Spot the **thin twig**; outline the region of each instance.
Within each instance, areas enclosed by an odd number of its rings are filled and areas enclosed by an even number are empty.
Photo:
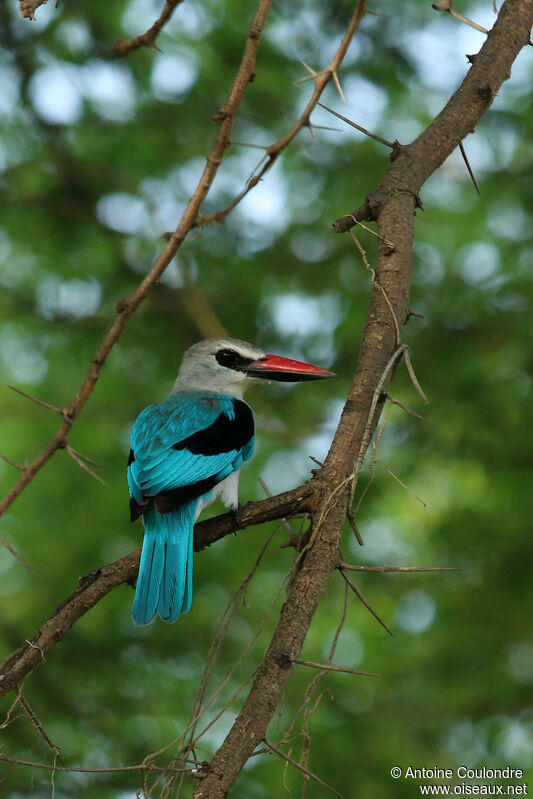
[[[343,799],[343,795],[315,774],[286,754],[265,737],[263,741],[267,747],[303,773],[308,777],[312,779],[325,788],[337,796],[341,797]]]
[[[156,47],[156,41],[159,34],[166,23],[172,15],[176,7],[184,1],[182,0],[166,0],[164,8],[160,16],[150,28],[143,34],[137,36],[130,40],[118,40],[113,47],[113,52],[120,57],[125,57],[132,51],[144,47]]]
[[[354,223],[365,230],[381,240],[390,248],[394,248],[394,243],[386,239],[377,232],[373,230],[363,223],[362,221],[354,219]]]
[[[372,275],[372,280],[378,287],[382,293],[391,313],[396,333],[396,344],[399,348],[401,341],[400,330],[398,320],[395,313],[386,291],[384,289],[376,275],[375,271],[371,266],[368,260],[365,249],[364,249],[359,240],[355,235],[351,229],[350,234],[356,245],[363,259],[364,264],[366,268]]]
[[[15,719],[21,717],[19,716],[13,717],[13,713],[17,705],[19,704],[22,692],[22,684],[17,686],[16,695],[9,708],[6,714],[4,721],[0,723],[0,729],[4,729],[12,723]]]
[[[407,368],[409,375],[414,386],[417,391],[422,399],[426,404],[429,404],[429,401],[420,385],[413,368],[409,352],[406,346],[403,351],[403,355]]]
[[[44,729],[42,724],[21,692],[19,696],[21,706],[23,707],[26,714],[31,723],[37,731],[40,736],[44,739],[56,757],[63,766],[65,764],[60,756],[60,747],[53,743]]]
[[[351,41],[366,11],[366,0],[359,0],[342,41],[338,49],[328,67],[317,74],[306,64],[306,68],[312,73],[310,77],[314,82],[313,93],[300,117],[287,133],[273,144],[265,148],[266,159],[257,166],[253,176],[247,183],[244,189],[222,210],[209,214],[204,215],[196,221],[198,225],[208,225],[214,222],[223,223],[228,215],[261,180],[271,168],[281,153],[293,140],[302,128],[309,127],[311,115],[324,90],[339,68],[345,56]]]
[[[160,767],[150,763],[144,763],[136,765],[118,767],[96,768],[72,767],[59,766],[52,764],[47,764],[11,757],[0,751],[0,760],[10,763],[15,764],[52,771],[56,771],[80,773],[91,773],[98,774],[127,772],[130,771],[159,771],[164,772],[171,771],[180,772],[184,770],[194,776],[194,772],[189,769],[174,769],[171,767]]]

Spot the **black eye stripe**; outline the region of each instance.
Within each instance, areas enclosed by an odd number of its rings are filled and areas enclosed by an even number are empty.
[[[218,351],[215,355],[217,362],[222,366],[240,371],[255,360],[252,358],[246,357],[241,355],[237,352],[228,348],[225,348]]]

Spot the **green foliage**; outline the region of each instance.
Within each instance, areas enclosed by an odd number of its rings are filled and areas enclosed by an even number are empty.
[[[402,366],[390,390],[401,402],[430,417],[426,424],[392,407],[371,476],[365,471],[357,493],[369,486],[357,514],[363,549],[347,528],[344,557],[352,563],[460,567],[459,572],[400,575],[355,574],[354,581],[396,634],[391,640],[352,595],[335,663],[380,673],[380,679],[331,674],[319,683],[327,691],[309,719],[310,768],[347,797],[411,797],[414,783],[390,778],[391,766],[532,766],[533,728],[529,695],[533,676],[531,565],[532,470],[530,452],[532,334],[528,311],[533,295],[531,222],[532,55],[526,47],[492,109],[465,144],[481,190],[479,199],[456,152],[421,192],[426,212],[417,212],[412,307],[426,317],[411,319],[404,335],[431,406],[425,410]],[[159,50],[138,50],[122,61],[111,57],[114,40],[140,34],[154,22],[162,5],[143,0],[49,4],[38,9],[35,24],[19,18],[15,0],[0,8],[0,194],[0,348],[1,384],[0,451],[22,465],[44,447],[57,428],[58,417],[8,390],[8,382],[61,407],[74,396],[122,297],[131,294],[163,245],[162,233],[174,228],[199,176],[217,128],[211,118],[223,103],[240,58],[253,8],[242,0],[182,4],[159,38]],[[272,386],[249,397],[258,417],[258,453],[241,477],[241,499],[260,499],[259,476],[276,492],[298,485],[314,466],[307,456],[324,457],[353,372],[372,282],[350,237],[333,235],[329,222],[359,205],[386,169],[388,153],[345,125],[339,131],[303,130],[264,179],[221,225],[194,231],[161,281],[128,325],[70,438],[72,446],[100,463],[107,488],[92,479],[60,451],[0,521],[0,532],[39,575],[31,575],[0,548],[3,651],[8,654],[30,636],[76,584],[77,577],[139,546],[142,529],[129,525],[125,473],[129,428],[140,410],[168,393],[183,350],[201,337],[186,304],[188,286],[198,287],[231,335],[336,369],[338,380],[293,388]],[[24,684],[24,694],[67,764],[98,768],[136,763],[173,740],[187,723],[219,613],[252,568],[273,527],[266,525],[226,539],[196,557],[195,600],[191,612],[172,626],[133,627],[129,618],[132,590],[123,585],[87,615]],[[386,138],[409,142],[438,112],[468,67],[462,54],[479,50],[484,36],[421,4],[384,1],[373,9],[389,16],[366,16],[339,73],[348,102],[345,108],[331,85],[323,101]],[[306,73],[299,59],[320,70],[335,52],[353,9],[351,3],[286,0],[274,6],[259,52],[256,80],[249,86],[234,131],[234,141],[269,145],[290,128],[310,95],[311,84],[292,85]],[[255,669],[273,630],[292,556],[278,531],[223,644],[209,692],[215,691],[250,642],[271,603],[275,605],[260,635],[205,718],[210,721]],[[253,758],[235,789],[235,796],[261,797],[301,791],[303,775],[267,754]],[[114,775],[56,774],[57,797],[134,797],[139,776],[128,772]],[[262,154],[257,149],[231,145],[203,211],[218,211],[240,190]],[[303,658],[325,660],[344,606],[344,581],[334,575],[306,642]],[[17,708],[15,720],[3,730],[5,754],[51,764],[51,751]],[[50,773],[6,766],[4,796],[50,796]],[[298,666],[270,738],[277,743],[299,707],[314,671]],[[240,703],[235,699],[195,750],[198,759],[207,758],[220,743]],[[491,27],[489,3],[460,10]],[[360,229],[358,235],[372,263],[376,246],[372,234]],[[6,494],[17,474],[0,461],[0,481]],[[319,109],[311,117],[317,125],[343,125]],[[308,782],[307,799],[326,795],[324,788]],[[296,724],[292,757],[306,744]]]

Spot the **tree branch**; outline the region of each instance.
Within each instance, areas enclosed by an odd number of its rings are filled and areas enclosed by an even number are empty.
[[[132,51],[144,47],[150,48],[156,46],[156,40],[159,34],[166,23],[171,17],[176,7],[181,4],[184,0],[166,0],[163,10],[160,16],[148,30],[143,34],[137,36],[130,40],[117,40],[113,48],[113,52],[120,57],[125,57]]]
[[[509,78],[512,64],[522,47],[528,44],[533,14],[531,0],[508,0],[502,7],[496,22],[461,85],[432,123],[410,144],[399,149],[393,164],[378,186],[368,197],[365,204],[351,213],[333,222],[334,232],[346,232],[358,221],[375,219],[381,206],[392,193],[404,192],[412,194],[418,201],[418,192],[426,180],[446,159],[467,135],[471,133],[497,94],[502,83]]]
[[[383,402],[382,390],[376,403],[376,391],[397,348],[397,334],[390,309],[402,327],[407,319],[415,211],[418,189],[481,118],[501,84],[509,75],[511,66],[521,47],[527,44],[533,17],[533,0],[507,0],[475,63],[480,69],[471,71],[448,105],[431,126],[414,142],[400,152],[401,170],[394,164],[366,203],[377,223],[380,236],[375,280],[357,368],[343,413],[324,467],[315,475],[313,500],[313,533],[306,550],[300,554],[275,633],[244,705],[220,748],[202,771],[204,776],[194,794],[194,799],[223,799],[246,762],[261,741],[281,699],[316,609],[331,575],[339,561],[339,545],[352,490],[364,453],[377,424]],[[381,389],[386,390],[390,374]],[[394,242],[392,249],[386,242]]]
[[[281,138],[270,146],[265,147],[266,161],[256,174],[252,176],[243,190],[222,210],[199,217],[196,224],[200,226],[208,225],[215,222],[223,223],[228,215],[261,180],[274,164],[280,154],[292,141],[302,128],[307,127],[312,128],[310,117],[327,85],[336,74],[345,56],[351,41],[365,13],[366,0],[360,0],[354,11],[346,32],[338,49],[327,68],[315,74],[314,81],[314,89],[303,113],[290,130]]]
[[[149,272],[131,296],[118,302],[116,307],[117,317],[94,356],[82,386],[72,401],[63,411],[63,421],[56,434],[45,448],[24,470],[16,484],[0,503],[0,516],[5,512],[31,481],[44,464],[61,448],[65,448],[71,428],[95,387],[101,371],[110,352],[119,339],[128,321],[146,297],[176,254],[197,219],[200,207],[208,193],[229,143],[232,126],[245,91],[255,72],[256,55],[263,27],[273,0],[260,0],[248,34],[241,62],[225,103],[218,115],[221,125],[197,186],[187,205],[180,222]]]
[[[80,618],[112,590],[125,582],[133,586],[137,577],[141,549],[137,549],[116,561],[99,568],[79,579],[77,589],[62,602],[51,617],[42,625],[38,631],[0,665],[0,697],[12,690],[39,665],[43,662],[46,656],[61,640]],[[235,514],[231,512],[203,521],[195,526],[194,551],[201,551],[227,535],[257,524],[281,518],[291,518],[310,509],[310,500],[312,496],[312,484],[308,483],[291,491],[257,502],[249,503]]]

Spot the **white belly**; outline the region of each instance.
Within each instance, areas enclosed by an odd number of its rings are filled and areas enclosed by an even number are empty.
[[[235,511],[238,507],[238,489],[240,469],[233,472],[225,478],[213,488],[210,493],[199,499],[195,517],[197,519],[203,509],[209,505],[219,497],[227,508]]]

